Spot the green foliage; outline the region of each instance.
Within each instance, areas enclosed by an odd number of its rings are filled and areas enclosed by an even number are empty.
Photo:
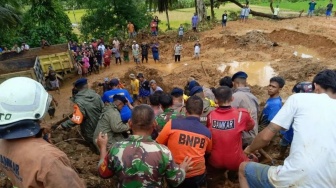
[[[240,15],[240,11],[235,11],[229,10],[228,13],[228,19],[234,21],[238,20]]]
[[[190,8],[195,7],[195,1],[193,0],[180,0],[176,2],[172,4],[171,10],[172,9],[177,9]]]
[[[35,47],[39,46],[42,38],[46,39],[49,43],[54,44],[64,43],[68,40],[77,40],[77,37],[72,32],[71,22],[66,14],[64,13],[63,8],[59,2],[54,0],[32,0],[31,5],[31,9],[27,11],[24,15],[23,23],[23,27],[21,31],[23,38],[31,47]]]
[[[324,7],[317,7],[319,8],[315,9],[314,13],[316,16],[325,15],[326,13],[326,9],[328,8]]]
[[[147,9],[144,3],[140,3],[136,0],[112,0],[101,0],[96,3],[89,2],[91,7],[83,17],[82,17],[80,30],[83,36],[86,40],[92,37],[97,38],[102,36],[106,38],[113,36],[124,37],[126,33],[127,27],[127,22],[130,21],[135,25],[135,29],[138,30],[147,26],[148,26],[152,17],[151,13],[147,12]]]

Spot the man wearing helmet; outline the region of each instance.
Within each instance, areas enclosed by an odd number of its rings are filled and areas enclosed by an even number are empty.
[[[71,100],[74,104],[74,112],[72,118],[61,124],[61,128],[65,129],[73,127],[80,124],[81,133],[85,140],[94,148],[93,141],[93,135],[95,130],[104,105],[102,101],[100,96],[94,91],[88,88],[87,80],[86,78],[82,78],[75,81],[74,86],[75,92]]]
[[[11,181],[15,187],[32,187],[36,188],[43,187],[71,187],[78,188],[85,187],[83,182],[71,167],[71,164],[65,153],[61,151],[41,138],[42,133],[39,122],[44,116],[48,110],[51,101],[51,97],[45,90],[41,84],[29,78],[21,77],[16,77],[5,81],[0,86],[0,168]],[[20,88],[12,87],[18,83],[22,86]]]

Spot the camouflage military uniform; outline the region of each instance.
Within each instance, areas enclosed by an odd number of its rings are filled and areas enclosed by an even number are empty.
[[[179,113],[174,111],[174,109],[170,108],[168,108],[164,110],[163,113],[158,114],[156,117],[156,121],[158,125],[158,131],[160,132],[168,121],[171,119],[175,119],[185,117],[185,114],[183,113]]]
[[[166,147],[157,143],[149,137],[145,137],[136,135],[133,135],[124,141],[118,142],[114,145],[103,161],[100,161],[98,168],[99,174],[102,178],[107,178],[116,175],[118,179],[118,187],[122,188],[155,187],[163,187],[163,179],[165,178],[170,185],[176,186],[185,180],[185,171],[178,166],[173,160],[170,150]]]

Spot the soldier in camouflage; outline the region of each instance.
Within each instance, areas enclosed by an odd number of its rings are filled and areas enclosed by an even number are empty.
[[[97,139],[97,144],[101,150],[100,159],[98,166],[99,175],[103,178],[109,178],[116,174],[118,181],[118,187],[123,188],[146,187],[163,187],[163,180],[166,179],[169,184],[173,186],[177,186],[183,182],[190,165],[192,165],[191,158],[185,157],[183,162],[179,165],[174,162],[170,150],[166,147],[157,143],[149,137],[152,132],[155,125],[154,112],[148,105],[139,105],[133,109],[132,117],[129,123],[134,134],[124,141],[118,142],[114,145],[108,153],[106,150],[108,139],[107,134],[103,134],[100,132]]]
[[[160,132],[168,121],[171,119],[183,118],[186,115],[183,113],[178,113],[173,110],[175,109],[172,109],[173,101],[172,96],[168,94],[163,94],[159,96],[159,101],[161,106],[163,110],[163,113],[159,114],[156,116],[156,120],[158,127],[158,132]]]
[[[129,130],[129,128],[128,124],[123,122],[121,118],[120,112],[126,103],[128,102],[126,98],[122,95],[114,95],[113,98],[113,103],[110,103],[105,106],[101,115],[94,133],[94,143],[97,147],[95,140],[100,132],[107,133],[108,137],[108,142],[107,147],[109,148],[116,142],[124,140],[124,137],[122,133]]]

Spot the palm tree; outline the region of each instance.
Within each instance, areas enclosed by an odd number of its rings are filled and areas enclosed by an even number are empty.
[[[21,10],[20,12],[21,3],[20,1],[12,0],[0,0],[0,28],[3,29],[7,29],[12,28],[18,26],[21,22]]]

